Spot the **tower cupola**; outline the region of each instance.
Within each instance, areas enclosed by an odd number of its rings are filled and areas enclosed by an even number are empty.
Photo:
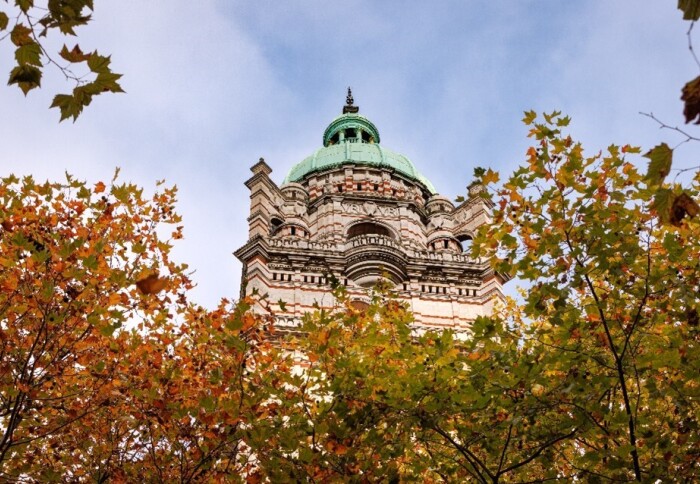
[[[367,143],[372,144],[380,142],[380,138],[379,133],[376,127],[370,120],[359,114],[359,107],[354,105],[354,101],[350,87],[349,87],[345,106],[343,108],[343,114],[332,121],[326,129],[323,135],[323,146],[326,147],[344,142],[355,143]]]

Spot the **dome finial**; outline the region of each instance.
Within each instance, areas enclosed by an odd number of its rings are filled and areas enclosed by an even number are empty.
[[[359,111],[359,107],[355,106],[354,105],[354,100],[351,89],[352,88],[348,87],[346,100],[346,104],[343,108],[343,114],[350,113],[356,113]]]

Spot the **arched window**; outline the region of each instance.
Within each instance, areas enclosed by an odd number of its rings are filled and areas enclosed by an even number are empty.
[[[270,221],[270,235],[274,235],[282,224],[282,220],[276,217],[272,217]]]
[[[464,253],[468,253],[471,251],[472,243],[472,237],[468,235],[462,235],[457,237],[458,241],[459,240],[462,247],[462,252]]]
[[[385,227],[381,225],[375,223],[369,222],[363,222],[352,226],[348,231],[347,237],[350,238],[362,235],[374,234],[392,237],[391,231]]]

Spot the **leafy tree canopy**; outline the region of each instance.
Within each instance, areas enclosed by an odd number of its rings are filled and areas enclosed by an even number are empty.
[[[267,389],[283,370],[285,357],[277,358],[267,339],[269,323],[248,311],[250,299],[235,305],[225,301],[213,312],[188,303],[187,291],[192,286],[185,267],[170,260],[172,242],[182,237],[180,219],[174,210],[175,189],[165,187],[149,198],[133,184],[101,183],[90,186],[69,176],[63,183],[37,183],[31,176],[20,180],[12,176],[0,180],[0,402],[0,477],[4,480],[124,482],[142,479],[168,482],[251,474],[255,464],[245,442],[251,427],[274,407]]]
[[[700,236],[696,204],[700,175],[683,185],[666,181],[668,162],[665,147],[650,151],[647,173],[637,171],[638,148],[611,145],[605,153],[588,154],[566,131],[569,120],[560,114],[525,114],[533,142],[524,164],[502,183],[492,170],[479,170],[484,194],[495,201],[493,220],[474,241],[472,255],[489,258],[497,271],[531,282],[521,304],[509,299],[494,316],[476,319],[469,334],[414,330],[409,311],[380,287],[368,309],[360,311],[345,302],[339,286],[338,307],[308,315],[297,338],[277,336],[261,297],[207,311],[187,301],[187,268],[170,260],[171,243],[183,235],[175,209],[175,189],[162,189],[149,198],[135,186],[114,181],[90,186],[69,176],[63,184],[8,177],[0,182],[0,345],[1,473],[7,479],[134,480],[138,475],[157,480],[245,479],[300,480],[470,480],[476,482],[527,482],[546,479],[603,481],[694,479],[699,463]]]

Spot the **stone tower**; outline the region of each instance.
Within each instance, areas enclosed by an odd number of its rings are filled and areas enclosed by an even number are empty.
[[[479,186],[470,186],[468,199],[456,207],[448,197],[441,196],[408,158],[381,146],[379,131],[371,121],[359,114],[350,90],[342,114],[330,122],[323,135],[323,146],[292,168],[279,187],[270,177],[272,170],[262,159],[250,169],[254,174],[245,184],[250,190],[249,240],[235,254],[243,264],[242,292],[268,294],[270,301],[285,301],[285,309],[277,313],[280,326],[296,325],[303,314],[316,306],[331,307],[334,301],[328,278],[329,273],[346,286],[350,298],[360,305],[367,301],[368,290],[381,279],[389,281],[400,298],[409,304],[418,326],[467,329],[474,317],[491,312],[495,296],[501,299],[503,279],[485,263],[471,258],[464,250],[477,228],[489,220],[491,204],[479,195]]]

